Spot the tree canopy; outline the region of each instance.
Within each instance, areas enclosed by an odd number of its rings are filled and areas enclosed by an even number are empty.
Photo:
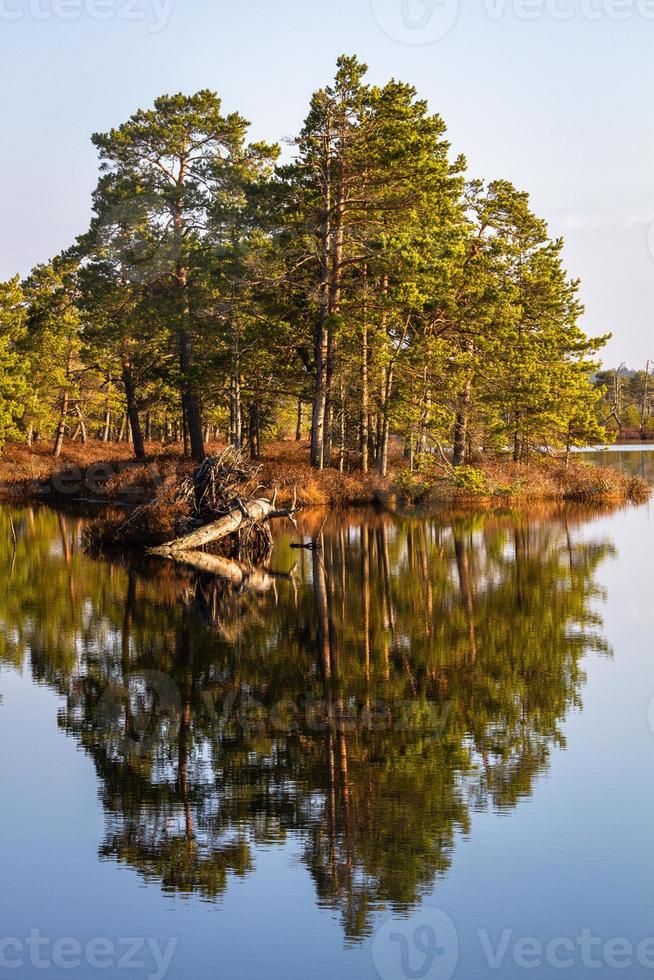
[[[561,240],[551,240],[545,223],[532,212],[528,196],[504,179],[473,180],[447,140],[445,123],[409,85],[393,79],[381,86],[367,83],[367,67],[355,57],[340,57],[333,81],[312,95],[304,125],[282,162],[279,148],[249,139],[250,124],[237,112],[226,113],[216,93],[164,95],[112,131],[92,136],[101,162],[90,227],[58,256],[35,269],[22,284],[15,279],[0,286],[0,438],[52,439],[55,455],[68,437],[130,440],[137,457],[145,456],[148,441],[183,441],[188,455],[201,460],[208,441],[219,437],[258,456],[264,439],[280,434],[310,439],[312,465],[387,472],[390,440],[401,439],[408,462],[443,446],[450,447],[455,465],[464,465],[484,453],[510,451],[518,462],[537,451],[566,449],[604,436],[602,393],[592,382],[605,337],[587,338],[580,327],[579,283],[564,271]]]

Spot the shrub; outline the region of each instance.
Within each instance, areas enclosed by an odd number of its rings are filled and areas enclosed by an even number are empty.
[[[486,474],[481,470],[471,466],[463,466],[456,469],[454,475],[454,481],[456,486],[459,491],[465,494],[476,495],[488,495],[491,491]]]

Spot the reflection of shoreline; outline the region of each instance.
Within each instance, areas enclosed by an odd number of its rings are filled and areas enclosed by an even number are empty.
[[[21,513],[16,577],[12,591],[0,597],[0,617],[13,644],[2,653],[15,663],[29,649],[33,676],[66,696],[59,723],[94,762],[106,821],[100,857],[125,864],[165,892],[219,900],[232,877],[253,872],[256,845],[281,845],[291,835],[298,840],[320,904],[339,912],[346,935],[355,941],[370,932],[380,906],[410,910],[451,867],[458,835],[469,831],[471,810],[490,807],[506,813],[530,796],[554,749],[564,745],[562,726],[572,707],[579,707],[585,679],[580,661],[588,651],[609,654],[597,612],[597,570],[614,549],[606,540],[584,541],[587,508],[539,508],[540,517],[503,513],[404,520],[384,512],[346,511],[329,514],[321,552],[292,553],[288,536],[278,535],[274,557],[275,569],[294,568],[292,576],[272,579],[269,590],[257,593],[227,579],[166,565],[132,567],[89,560],[80,549],[82,523],[44,509]],[[348,719],[348,724],[261,725],[261,709],[278,720],[282,707],[309,701],[321,712]],[[386,724],[374,711],[377,704],[410,706],[410,723]],[[302,514],[306,534],[323,515]]]
[[[457,518],[474,522],[477,518],[495,531],[512,529],[515,523],[537,525],[550,522],[575,527],[590,523],[625,509],[624,504],[602,502],[595,505],[561,501],[528,502],[516,507],[495,504],[486,508],[473,504],[469,506],[441,506],[431,508],[417,505],[392,510],[388,508],[347,507],[329,511],[318,509],[304,511],[297,516],[300,534],[312,540],[322,525],[327,535],[349,528],[359,527],[364,519],[370,528],[395,528],[399,526],[420,526],[426,521],[446,524]],[[277,543],[291,541],[288,530],[280,526],[272,529]]]
[[[589,461],[597,465],[610,466],[630,476],[639,477],[647,482],[650,486],[654,486],[654,453],[652,449],[653,444],[641,443],[629,446],[625,445],[606,447],[589,456]]]
[[[654,451],[654,441],[650,440],[634,440],[630,441],[625,441],[618,444],[600,445],[593,447],[577,448],[571,451],[577,455],[606,454],[613,453],[642,451],[649,452]]]

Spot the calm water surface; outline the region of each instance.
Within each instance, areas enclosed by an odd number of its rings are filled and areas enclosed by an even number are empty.
[[[270,572],[242,584],[166,565],[129,565],[91,560],[81,550],[84,519],[41,508],[11,511],[19,542],[14,555],[8,509],[0,510],[0,910],[0,974],[27,977],[160,976],[149,945],[133,957],[142,966],[126,970],[124,936],[149,940],[172,953],[166,977],[289,980],[519,977],[550,976],[613,976],[633,948],[628,977],[654,976],[654,945],[637,947],[654,933],[654,731],[654,671],[651,507],[609,511],[544,506],[531,513],[421,519],[362,510],[329,517],[323,555],[291,550],[287,532],[279,536]],[[640,448],[605,454],[610,463],[654,479],[654,451]],[[82,954],[40,946],[45,972],[25,943],[33,930],[50,941],[74,937]],[[317,530],[321,519],[306,515],[305,531]],[[594,945],[578,945],[586,929]]]

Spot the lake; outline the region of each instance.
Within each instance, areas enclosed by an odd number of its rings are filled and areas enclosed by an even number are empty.
[[[612,510],[548,504],[520,513],[422,515],[355,510],[329,515],[323,552],[294,551],[292,528],[279,528],[270,569],[239,584],[166,564],[105,562],[85,556],[80,539],[89,517],[35,507],[0,509],[0,867],[2,871],[0,973],[14,976],[219,978],[227,980],[398,980],[572,975],[648,977],[654,975],[654,607],[651,505]],[[654,479],[654,447],[623,447],[593,457]],[[323,517],[306,514],[302,529],[315,534]]]

